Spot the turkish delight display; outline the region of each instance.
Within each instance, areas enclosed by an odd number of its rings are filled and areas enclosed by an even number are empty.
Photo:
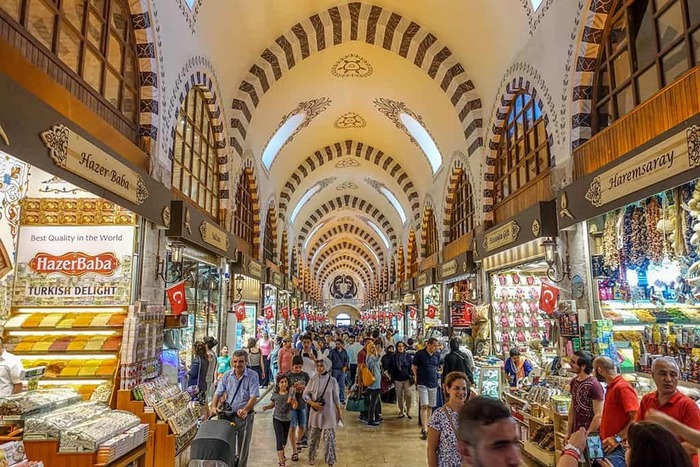
[[[24,417],[63,407],[80,401],[81,397],[75,390],[66,388],[55,388],[50,390],[39,390],[29,391],[5,397],[0,398],[0,415],[6,418],[9,416],[19,416]]]
[[[101,444],[130,429],[140,424],[140,419],[135,415],[127,411],[114,410],[98,416],[74,426],[61,430],[60,437],[59,451],[66,452],[96,452]]]
[[[27,418],[24,425],[25,439],[37,439],[58,438],[61,430],[68,428],[86,421],[110,411],[108,406],[99,402],[81,402],[81,403],[60,409],[43,415]]]

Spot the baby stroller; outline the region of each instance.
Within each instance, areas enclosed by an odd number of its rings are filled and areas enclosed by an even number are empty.
[[[237,463],[236,455],[235,434],[235,429],[228,420],[207,420],[201,424],[191,445],[190,460],[188,467],[236,467]]]

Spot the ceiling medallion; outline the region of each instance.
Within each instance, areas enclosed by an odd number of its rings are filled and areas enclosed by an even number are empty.
[[[344,182],[340,184],[335,188],[339,191],[351,190],[355,190],[359,188],[358,187],[355,183],[349,182]]]
[[[358,114],[354,112],[347,112],[339,117],[334,123],[334,127],[338,129],[363,128],[367,125],[366,121],[363,117]]]
[[[340,159],[335,165],[336,168],[341,168],[339,169],[348,168],[359,167],[360,163],[353,157],[347,157]]]
[[[355,54],[349,54],[342,57],[337,61],[334,64],[331,70],[332,75],[339,78],[353,77],[358,78],[362,78],[371,76],[373,72],[373,67],[368,61],[359,55]]]

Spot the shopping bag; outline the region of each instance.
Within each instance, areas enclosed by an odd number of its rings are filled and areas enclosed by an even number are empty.
[[[354,396],[348,399],[346,406],[346,410],[349,412],[367,412],[367,403],[366,398],[360,395],[358,396]]]
[[[376,379],[372,372],[371,372],[367,366],[363,366],[361,373],[362,382],[365,387],[369,387],[370,386],[374,383]]]

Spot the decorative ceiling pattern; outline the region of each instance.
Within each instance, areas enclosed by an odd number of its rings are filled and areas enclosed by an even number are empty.
[[[415,146],[419,148],[426,158],[429,160],[428,154],[426,154],[423,148],[408,130],[402,121],[400,117],[402,113],[408,115],[417,121],[421,125],[435,142],[435,139],[423,121],[423,118],[407,107],[406,103],[392,100],[387,98],[376,98],[373,102],[378,111],[392,121],[396,127],[398,129],[405,133],[406,135]]]
[[[482,104],[463,66],[448,47],[418,23],[379,6],[353,2],[322,11],[294,25],[265,49],[252,65],[239,87],[232,104],[231,145],[239,156],[243,156],[247,130],[251,122],[254,110],[259,106],[262,98],[276,82],[303,60],[329,47],[352,41],[361,41],[384,48],[410,61],[436,83],[448,97],[461,123],[468,152],[470,156],[484,144],[480,134],[483,123],[481,112]]]
[[[361,165],[360,164],[357,160],[352,157],[345,157],[337,162],[335,165],[336,168],[344,169],[345,168],[353,168],[358,167]]]
[[[408,201],[413,218],[417,222],[420,218],[420,206],[419,195],[411,178],[406,172],[397,159],[384,152],[364,143],[352,140],[345,140],[325,147],[316,151],[304,160],[290,176],[285,183],[279,198],[279,214],[281,218],[285,219],[290,200],[293,194],[305,179],[310,176],[320,167],[336,159],[340,159],[336,164],[337,168],[352,167],[358,167],[361,163],[356,159],[362,159],[381,168],[395,180],[402,189]],[[357,166],[351,162],[354,158]],[[342,163],[342,167],[337,166]]]
[[[366,127],[367,123],[365,119],[360,115],[354,112],[347,112],[339,117],[334,123],[334,127],[338,129],[357,129]]]
[[[381,247],[375,236],[364,229],[358,226],[351,224],[345,223],[334,226],[318,238],[308,250],[308,256],[313,257],[318,249],[320,247],[333,238],[346,234],[350,234],[369,244],[380,258],[383,262],[385,259],[385,249]]]
[[[320,252],[311,264],[312,267],[324,264],[326,259],[332,257],[336,253],[354,253],[366,261],[368,265],[372,265],[372,275],[381,268],[380,267],[379,261],[371,254],[368,248],[361,244],[357,244],[347,240],[342,240],[335,243],[329,243],[319,250]]]
[[[352,182],[343,182],[336,187],[336,190],[341,191],[356,190],[358,189],[358,185]]]
[[[371,216],[374,221],[387,237],[391,245],[397,245],[397,236],[393,227],[384,214],[370,203],[363,199],[349,195],[343,195],[330,200],[322,205],[311,214],[301,227],[298,236],[298,246],[300,250],[307,235],[311,232],[315,225],[326,216],[340,209],[348,208],[363,212]]]
[[[363,287],[367,289],[371,283],[372,279],[366,275],[365,271],[355,262],[338,259],[338,261],[324,270],[323,274],[320,274],[316,277],[325,289],[327,281],[333,274],[340,273],[354,273],[358,279],[362,282]]]
[[[356,54],[347,54],[335,62],[331,70],[332,75],[339,78],[365,78],[371,76],[373,73],[373,67],[366,59]]]
[[[346,268],[355,271],[362,279],[363,284],[367,287],[376,279],[368,265],[364,264],[362,260],[349,254],[341,254],[335,256],[326,263],[320,266],[314,277],[322,283],[330,276],[342,268]]]

